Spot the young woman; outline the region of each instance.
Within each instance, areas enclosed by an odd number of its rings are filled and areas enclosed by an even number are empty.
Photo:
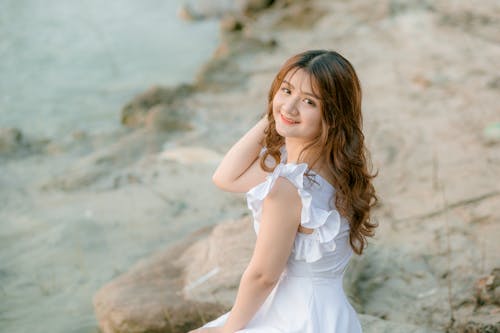
[[[284,64],[272,83],[268,98],[268,113],[230,149],[213,175],[213,182],[223,190],[234,192],[246,192],[248,207],[252,211],[257,238],[252,258],[241,279],[235,303],[231,311],[191,333],[217,332],[226,333],[357,333],[362,331],[357,315],[345,296],[342,285],[343,274],[353,253],[361,255],[367,243],[367,237],[373,236],[376,224],[370,221],[370,210],[377,200],[366,158],[367,153],[362,132],[361,89],[357,76],[351,64],[337,52],[322,50],[312,50],[293,56]]]

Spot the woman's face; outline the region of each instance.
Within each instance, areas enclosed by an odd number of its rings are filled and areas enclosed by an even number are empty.
[[[275,95],[272,102],[273,116],[275,121],[277,133],[286,138],[290,138],[299,139],[299,141],[308,142],[320,135],[322,121],[320,97],[315,95],[313,92],[311,79],[309,74],[302,69],[288,71],[281,85]]]

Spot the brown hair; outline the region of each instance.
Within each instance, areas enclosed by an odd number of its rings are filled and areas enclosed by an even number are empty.
[[[378,201],[372,181],[377,174],[371,174],[368,167],[368,158],[369,154],[364,144],[364,136],[362,132],[361,93],[361,87],[355,70],[348,60],[336,52],[323,50],[312,50],[295,55],[286,61],[272,82],[268,97],[267,117],[269,124],[265,132],[264,144],[267,148],[260,160],[261,167],[268,172],[274,170],[264,163],[269,155],[278,163],[281,159],[280,147],[284,144],[284,138],[276,132],[272,106],[273,99],[287,73],[301,69],[307,72],[311,77],[314,93],[321,98],[322,127],[320,134],[303,149],[300,155],[310,153],[315,159],[310,168],[324,155],[326,168],[330,174],[336,191],[334,204],[342,215],[347,218],[350,224],[350,244],[356,254],[361,254],[367,244],[367,237],[373,237],[375,228],[379,225],[370,219],[370,210]]]

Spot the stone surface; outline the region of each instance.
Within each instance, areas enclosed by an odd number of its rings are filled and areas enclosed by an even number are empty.
[[[223,156],[215,151],[202,147],[175,147],[166,149],[159,154],[158,158],[163,161],[172,161],[177,162],[183,164],[191,164],[204,163],[215,164],[220,162]]]
[[[183,105],[184,100],[192,93],[192,87],[185,85],[181,85],[173,88],[166,88],[158,86],[154,86],[136,97],[124,106],[121,113],[121,123],[128,127],[137,128],[147,126],[148,128],[168,130],[179,130],[189,128],[189,113]]]
[[[225,311],[226,307],[218,303],[200,302],[195,303],[185,299],[182,292],[184,284],[183,272],[184,268],[177,264],[178,257],[198,239],[210,233],[210,228],[205,228],[193,234],[182,242],[168,249],[139,262],[128,272],[113,280],[104,286],[94,295],[93,302],[100,329],[105,333],[159,332],[180,333],[201,325],[207,318],[214,317]]]
[[[22,135],[21,131],[15,128],[0,128],[0,153],[12,152],[19,148],[22,144]]]
[[[251,15],[270,7],[274,2],[274,0],[219,0],[215,1],[205,0],[190,0],[180,6],[178,12],[178,16],[183,19],[190,20],[196,20],[216,17],[219,18],[229,14],[232,15]]]

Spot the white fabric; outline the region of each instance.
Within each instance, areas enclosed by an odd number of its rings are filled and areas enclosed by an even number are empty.
[[[291,255],[278,283],[247,326],[237,333],[361,333],[362,331],[357,315],[344,293],[342,285],[343,274],[353,253],[349,243],[349,223],[332,205],[335,189],[322,177],[309,170],[310,179],[305,175],[309,166],[304,163],[299,164],[285,163],[287,153],[282,150],[282,160],[263,182],[247,192],[247,202],[254,218],[254,229],[257,234],[261,220],[263,201],[278,177],[285,177],[296,187],[302,203],[301,225],[314,230],[312,234],[297,233]],[[207,327],[222,326],[229,316],[229,312],[202,326]]]

